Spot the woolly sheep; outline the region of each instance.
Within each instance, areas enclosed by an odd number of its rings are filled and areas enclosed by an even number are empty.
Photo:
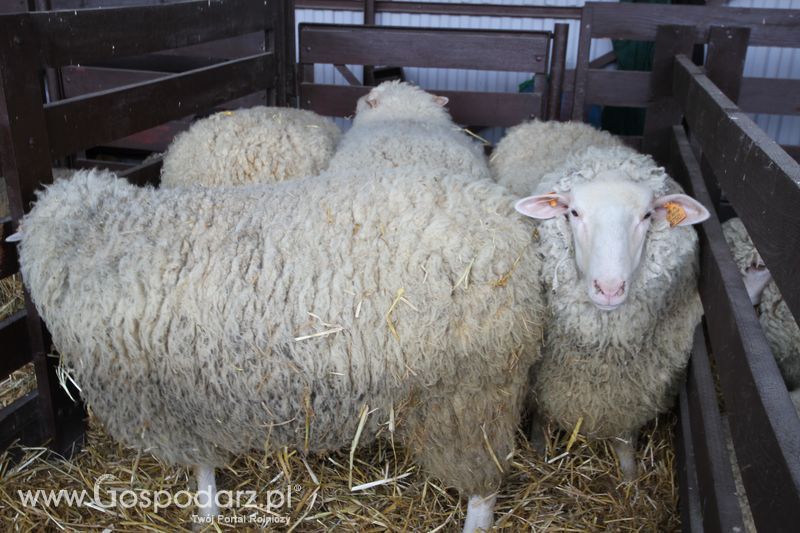
[[[405,82],[390,81],[381,84],[359,99],[352,127],[344,136],[339,147],[330,164],[330,169],[338,171],[370,173],[377,169],[414,165],[420,165],[445,170],[449,173],[464,173],[477,179],[490,177],[488,165],[482,146],[468,137],[453,122],[448,112],[444,107],[448,101],[447,97],[433,95]]]
[[[288,446],[314,451],[350,446],[361,418],[366,421],[359,443],[369,442],[393,415],[398,439],[403,439],[427,471],[472,496],[465,530],[490,527],[494,495],[511,455],[529,368],[538,356],[543,307],[537,286],[540,267],[528,222],[513,211],[513,197],[492,181],[398,168],[359,178],[328,172],[314,178],[243,187],[154,189],[135,187],[107,172],[82,172],[45,190],[21,225],[20,263],[23,277],[63,359],[81,386],[87,403],[114,438],[173,462],[196,465],[200,487],[214,488],[213,467],[246,450]]]
[[[492,174],[497,181],[519,196],[531,194],[531,185],[539,183],[544,175],[554,171],[563,165],[569,155],[578,153],[590,147],[608,147],[623,146],[622,142],[616,137],[606,132],[598,130],[587,124],[578,122],[539,121],[535,120],[520,124],[510,129],[495,149],[490,160]]]
[[[340,139],[341,132],[331,120],[306,110],[258,106],[251,108],[217,113],[194,123],[187,131],[177,135],[164,155],[161,178],[161,187],[173,187],[190,185],[219,186],[255,183],[270,183],[317,174],[326,169]]]
[[[694,331],[703,312],[696,288],[698,261],[696,233],[688,226],[706,219],[709,213],[702,205],[680,192],[680,188],[650,157],[623,146],[591,147],[565,158],[566,162],[552,173],[545,174],[539,183],[531,182],[529,190],[540,194],[519,200],[516,208],[524,214],[542,221],[537,225],[549,319],[546,323],[542,358],[532,372],[532,402],[537,416],[549,419],[566,429],[577,428],[590,437],[611,438],[624,476],[630,481],[637,475],[634,457],[635,436],[642,425],[669,408],[688,359]],[[535,154],[547,153],[550,138],[528,139],[536,144]],[[667,221],[667,210],[684,218],[673,227]]]
[[[742,275],[751,300],[758,307],[760,323],[789,390],[800,388],[800,328],[794,319],[776,284],[772,279],[765,265],[740,218],[732,218],[723,224],[724,235]]]
[[[2,218],[10,215],[10,208],[7,193],[7,185],[4,177],[0,176],[0,218]],[[75,171],[72,169],[60,167],[56,167],[52,169],[53,179],[56,180],[70,177]]]

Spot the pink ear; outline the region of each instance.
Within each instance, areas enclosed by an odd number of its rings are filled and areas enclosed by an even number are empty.
[[[684,194],[670,194],[656,199],[654,203],[655,215],[656,219],[665,219],[669,221],[671,226],[686,226],[700,223],[709,218],[710,214],[706,208],[700,203],[694,199]]]
[[[367,96],[366,100],[365,100],[369,107],[373,108],[377,107],[378,103],[378,99],[377,98],[374,94],[371,94]]]
[[[449,98],[444,96],[435,96],[434,99],[436,103],[440,106],[444,107],[449,101]]]
[[[565,214],[569,206],[570,200],[568,196],[554,193],[532,196],[519,200],[515,205],[515,209],[520,213],[526,216],[537,219],[548,219]]]

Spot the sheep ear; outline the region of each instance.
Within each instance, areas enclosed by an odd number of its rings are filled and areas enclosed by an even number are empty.
[[[515,209],[520,213],[526,216],[537,219],[548,219],[565,214],[569,207],[570,200],[568,196],[554,193],[532,196],[519,200],[515,205]]]
[[[22,234],[19,230],[6,238],[5,241],[7,243],[16,243],[21,241],[22,239]]]
[[[449,101],[449,98],[444,96],[435,96],[434,99],[437,105],[444,107]]]
[[[371,94],[369,95],[368,95],[365,101],[370,108],[376,108],[378,104],[378,100],[376,96],[372,94]]]
[[[692,198],[684,194],[670,194],[656,199],[654,203],[655,218],[669,221],[671,227],[680,226],[686,226],[700,223],[709,218],[710,214],[708,210],[699,202]]]

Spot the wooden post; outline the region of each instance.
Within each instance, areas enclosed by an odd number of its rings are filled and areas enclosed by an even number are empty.
[[[295,5],[294,0],[282,0],[285,2],[284,15],[284,33],[286,61],[284,65],[283,71],[285,78],[284,80],[286,89],[286,102],[282,105],[288,105],[296,107],[296,101],[298,93],[295,64],[297,63],[296,42]]]
[[[672,126],[680,123],[683,112],[679,105],[672,97],[672,80],[674,57],[679,54],[690,55],[694,44],[696,30],[694,26],[674,25],[658,26],[656,37],[652,70],[650,78],[651,103],[647,106],[642,147],[643,151],[652,155],[659,164],[665,165],[669,159],[670,139]]]
[[[569,26],[566,24],[556,24],[553,34],[549,87],[548,88],[546,118],[549,120],[559,120],[561,116],[561,108],[566,57],[566,50],[568,38]]]
[[[750,33],[750,29],[745,27],[730,27],[712,26],[709,30],[708,52],[706,60],[706,74],[723,93],[736,104],[739,97]],[[701,167],[708,191],[721,219],[725,219],[735,216],[735,212],[725,198],[711,167],[704,156],[701,159]]]
[[[586,86],[588,79],[588,74],[592,35],[592,30],[593,6],[589,4],[584,6],[581,17],[577,60],[574,79],[572,113],[571,117],[573,121],[583,121],[585,110]]]
[[[375,7],[375,0],[364,0],[364,25],[375,25],[376,20]],[[363,85],[372,86],[375,84],[374,73],[374,66],[368,65],[363,65]]]
[[[35,199],[35,191],[41,183],[50,183],[52,179],[50,150],[43,108],[43,98],[38,53],[41,46],[30,23],[24,19],[20,25],[0,24],[0,98],[0,150],[3,154],[2,163],[8,190],[12,217],[16,225]],[[25,297],[27,332],[37,378],[39,419],[43,438],[50,439],[50,445],[61,453],[69,452],[71,445],[83,436],[83,407],[73,402],[59,385],[56,375],[57,360],[48,356],[49,341],[35,307],[26,290]],[[2,74],[13,71],[13,79]]]
[[[267,91],[267,105],[276,106],[284,106],[287,100],[287,62],[288,56],[286,49],[285,4],[285,0],[277,0],[265,4],[264,12],[265,26],[270,28],[264,31],[265,50],[273,52],[275,57],[274,88]]]

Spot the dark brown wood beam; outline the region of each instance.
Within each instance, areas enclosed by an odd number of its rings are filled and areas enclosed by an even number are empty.
[[[800,447],[800,422],[744,286],[741,276],[722,233],[722,229],[716,215],[699,226],[701,249],[701,263],[699,289],[704,308],[709,340],[713,352],[737,458],[757,528],[762,531],[791,531],[800,521],[800,457],[796,452]],[[673,148],[675,155],[670,172],[698,201],[713,209],[698,162],[681,127],[673,128]]]

